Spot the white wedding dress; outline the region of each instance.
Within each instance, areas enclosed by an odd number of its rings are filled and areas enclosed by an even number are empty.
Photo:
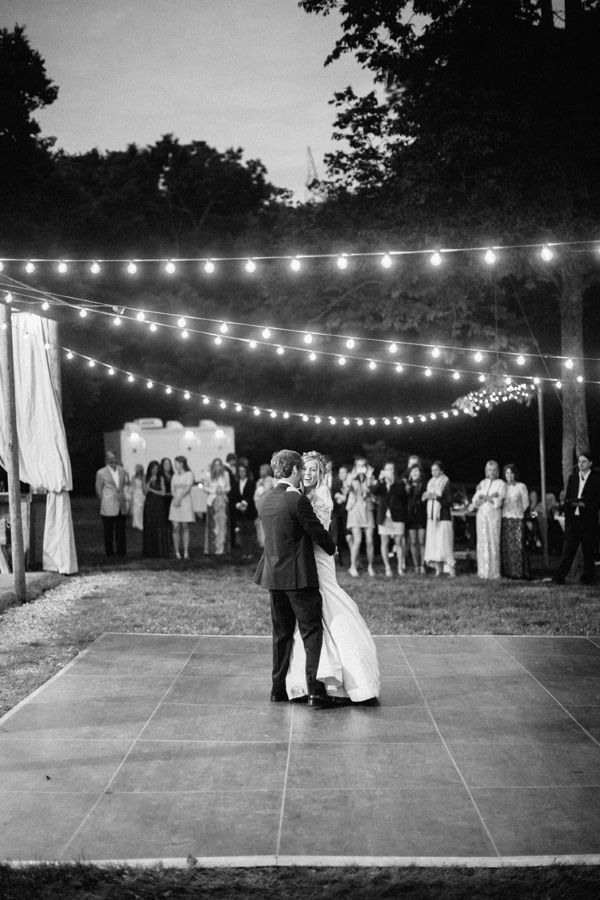
[[[337,582],[334,559],[315,543],[314,550],[323,605],[323,643],[317,675],[317,679],[324,682],[328,695],[347,698],[359,702],[378,697],[380,692],[380,679],[376,647],[367,625],[361,615],[357,605]],[[296,626],[292,655],[286,681],[286,690],[290,700],[307,695],[304,645]],[[325,485],[319,485],[312,499],[313,509],[325,528],[329,527],[332,505],[330,494]]]

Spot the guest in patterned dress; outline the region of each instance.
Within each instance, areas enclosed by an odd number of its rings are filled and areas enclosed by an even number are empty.
[[[529,504],[529,495],[526,485],[519,481],[519,472],[513,463],[504,466],[503,473],[506,482],[505,493],[501,514],[501,570],[504,577],[515,579],[530,579],[530,574],[529,560],[525,548],[525,526],[524,517]]]
[[[506,487],[505,483],[499,476],[499,465],[494,459],[486,462],[485,477],[479,484],[471,501],[470,510],[477,510],[476,521],[477,543],[477,570],[479,578],[492,579],[500,578],[501,573],[500,546],[501,520],[501,509],[505,494]]]
[[[208,482],[204,484],[203,488],[208,494],[204,553],[209,554],[222,555],[230,551],[229,497],[231,486],[229,474],[220,458],[216,458],[211,464]]]
[[[427,489],[422,496],[422,501],[426,504],[427,516],[425,550],[424,555],[425,563],[434,568],[436,577],[441,576],[445,568],[451,578],[455,576],[454,541],[452,518],[451,514],[453,490],[448,478],[444,472],[443,465],[439,459],[432,463],[431,470],[431,477],[427,485]]]

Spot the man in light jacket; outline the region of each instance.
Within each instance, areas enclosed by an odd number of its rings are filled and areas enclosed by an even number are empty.
[[[107,558],[113,555],[126,556],[126,518],[128,511],[128,499],[126,495],[126,488],[129,482],[128,476],[124,468],[118,464],[116,455],[111,451],[107,451],[105,455],[106,465],[97,471],[95,485],[96,494],[100,501],[100,514],[103,522],[105,551]]]

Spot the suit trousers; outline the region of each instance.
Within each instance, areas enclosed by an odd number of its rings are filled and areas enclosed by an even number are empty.
[[[286,692],[285,680],[289,668],[296,622],[305,647],[306,657],[306,675],[308,691],[311,695],[322,695],[326,693],[325,686],[316,678],[321,652],[323,631],[322,624],[322,599],[318,588],[308,587],[298,590],[270,590],[273,631],[273,693],[278,696],[283,696]]]
[[[120,513],[115,516],[101,516],[103,524],[105,552],[107,557],[114,555],[116,549],[116,555],[121,556],[126,556],[126,516]]]
[[[588,583],[594,583],[595,557],[598,547],[598,528],[596,524],[582,517],[573,516],[566,524],[564,540],[563,556],[556,572],[555,577],[562,580],[566,578],[570,570],[579,546],[581,545],[584,565],[582,581]]]

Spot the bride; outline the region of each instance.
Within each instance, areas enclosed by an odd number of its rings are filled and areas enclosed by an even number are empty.
[[[324,683],[329,696],[349,699],[354,702],[362,702],[378,698],[380,690],[379,669],[374,641],[356,604],[337,582],[334,559],[315,544],[314,551],[323,605],[323,642],[317,678]],[[303,454],[303,488],[317,516],[325,528],[329,528],[333,502],[325,481],[326,470],[324,457],[316,451]],[[287,695],[291,701],[307,695],[304,646],[296,626],[291,660],[286,680]]]

